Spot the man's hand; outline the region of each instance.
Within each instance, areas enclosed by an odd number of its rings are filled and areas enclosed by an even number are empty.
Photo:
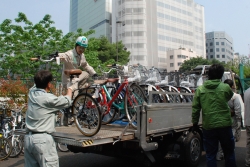
[[[196,134],[198,132],[199,128],[198,124],[193,124],[192,129],[192,133]]]
[[[73,84],[69,87],[68,88],[72,90],[72,92],[76,90],[77,88],[78,90],[78,82],[77,82]]]
[[[92,77],[93,80],[97,79],[98,75],[95,73]]]

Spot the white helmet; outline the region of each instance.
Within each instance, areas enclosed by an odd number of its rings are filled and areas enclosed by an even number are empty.
[[[84,47],[85,48],[89,47],[88,46],[88,40],[85,36],[81,36],[77,38],[76,43],[77,44],[80,46]]]

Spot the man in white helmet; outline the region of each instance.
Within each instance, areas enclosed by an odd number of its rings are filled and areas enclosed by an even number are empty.
[[[62,79],[63,87],[66,88],[70,86],[71,85],[66,85],[68,84],[70,80],[70,76],[64,74],[64,70],[78,69],[81,67],[87,71],[82,71],[82,73],[79,77],[79,81],[78,84],[75,84],[76,88],[74,89],[83,88],[84,88],[84,85],[89,77],[90,76],[97,76],[97,75],[94,69],[88,63],[85,58],[84,53],[85,50],[88,46],[88,40],[85,36],[82,36],[78,37],[75,44],[75,48],[64,53],[59,53],[59,57],[60,57],[63,63]],[[75,81],[75,77],[73,80],[73,84]]]

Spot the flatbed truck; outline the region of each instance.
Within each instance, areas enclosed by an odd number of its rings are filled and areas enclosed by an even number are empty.
[[[194,167],[198,166],[203,146],[202,145],[202,134],[201,130],[196,133],[191,132],[192,122],[191,124],[192,103],[144,103],[137,112],[137,129],[132,128],[129,123],[123,125],[114,123],[102,126],[99,132],[95,135],[91,137],[86,137],[80,133],[75,126],[67,127],[62,126],[56,128],[56,132],[52,133],[53,136],[56,142],[67,144],[68,149],[72,152],[94,153],[109,156],[119,157],[130,156],[143,161],[147,166],[152,165],[158,160],[171,159],[181,160],[185,165],[187,167]],[[20,134],[24,134],[26,130],[16,130],[16,133]],[[151,91],[149,98],[153,94],[162,93],[162,92]],[[188,93],[183,93],[183,95],[191,95]],[[170,93],[173,94],[180,95],[177,93]],[[201,118],[199,124],[201,126]]]

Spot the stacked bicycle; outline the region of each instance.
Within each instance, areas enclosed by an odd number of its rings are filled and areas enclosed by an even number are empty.
[[[92,136],[98,133],[101,127],[102,121],[102,117],[111,111],[111,106],[115,101],[122,91],[124,94],[124,112],[129,120],[130,124],[134,127],[136,127],[136,115],[138,107],[146,100],[144,96],[143,92],[139,86],[135,84],[129,84],[128,80],[129,76],[128,67],[126,66],[121,66],[117,65],[114,67],[118,70],[122,77],[122,82],[118,89],[111,99],[108,103],[102,106],[98,104],[99,94],[101,90],[103,85],[104,85],[109,81],[108,79],[98,80],[94,80],[92,84],[89,84],[89,86],[83,89],[78,89],[77,92],[79,92],[77,96],[75,95],[76,91],[73,92],[73,102],[71,108],[72,114],[74,118],[75,124],[78,129],[83,135],[88,136]],[[66,70],[63,72],[71,78],[70,82],[72,83],[72,78],[80,75],[82,71],[79,69],[75,69],[71,70]],[[50,60],[45,60],[40,57],[36,58],[32,58],[32,60],[39,60],[47,63],[58,59],[58,55],[59,54],[55,53]]]

